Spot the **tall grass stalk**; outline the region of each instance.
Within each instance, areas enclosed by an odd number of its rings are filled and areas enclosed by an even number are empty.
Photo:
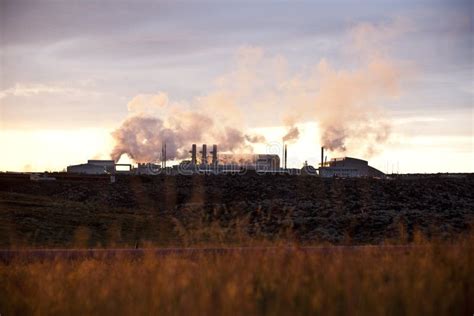
[[[323,252],[306,252],[295,248],[289,251],[287,247],[277,247],[267,251],[238,251],[231,253],[188,256],[170,256],[158,257],[150,253],[143,258],[132,258],[65,260],[26,262],[19,261],[0,264],[0,314],[5,315],[103,315],[108,314],[143,315],[355,315],[471,315],[474,310],[474,248],[473,237],[453,244],[425,242],[407,250],[381,249],[374,247],[364,247],[350,250],[337,248]]]

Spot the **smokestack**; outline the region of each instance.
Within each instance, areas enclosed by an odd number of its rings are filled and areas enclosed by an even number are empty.
[[[202,148],[201,155],[202,153],[201,162],[203,164],[207,164],[207,146],[208,145],[204,144],[203,143]]]
[[[161,163],[162,168],[166,168],[166,158],[167,160],[166,153],[166,143],[162,144]]]
[[[287,169],[287,145],[285,145],[284,148],[284,168]]]
[[[325,166],[324,165],[324,148],[322,145],[321,150],[321,167]]]
[[[285,158],[285,143],[283,140],[282,145],[282,153],[281,166],[282,170],[285,166],[284,164]]]
[[[217,153],[217,146],[215,143],[213,146],[213,150],[211,151],[212,155],[212,163],[213,165],[217,165],[218,164]]]
[[[190,151],[191,155],[191,163],[195,165],[197,164],[197,155],[196,144],[192,144],[192,150]]]

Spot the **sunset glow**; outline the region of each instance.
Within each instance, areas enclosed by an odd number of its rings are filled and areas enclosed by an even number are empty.
[[[64,4],[2,1],[0,108],[0,171],[59,171],[70,165],[96,157],[117,159],[125,152],[141,161],[157,161],[161,143],[168,137],[169,154],[177,161],[184,159],[191,143],[217,143],[224,152],[252,151],[263,153],[281,143],[283,137],[292,127],[297,136],[289,141],[289,166],[299,169],[306,160],[313,165],[319,164],[319,146],[328,147],[330,157],[351,156],[370,160],[379,170],[405,172],[474,172],[472,46],[472,18],[462,2],[436,2],[431,5],[398,3],[390,10],[377,11],[378,2],[359,7],[351,3],[350,18],[340,11],[338,5],[300,3],[287,12],[284,5],[259,4],[242,6],[240,14],[233,15],[218,3],[207,3],[152,5],[151,9],[94,3],[93,15],[88,6],[72,8]],[[217,13],[204,22],[193,14],[196,9]],[[143,135],[139,154],[129,135]],[[157,128],[176,130],[174,135],[162,136]],[[262,16],[279,16],[283,11],[289,15],[273,20],[264,20]],[[318,17],[331,17],[331,21],[318,22]],[[246,22],[253,26],[253,30],[242,28]],[[294,18],[309,15],[316,15],[310,19]],[[146,116],[150,130],[141,121]],[[365,11],[376,12],[366,16]]]

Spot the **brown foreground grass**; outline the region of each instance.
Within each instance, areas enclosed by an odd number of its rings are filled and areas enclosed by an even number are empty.
[[[407,249],[368,247],[344,249],[334,247],[327,251],[305,252],[297,248],[278,247],[265,251],[239,251],[231,253],[188,256],[175,255],[158,257],[151,254],[139,259],[131,258],[36,261],[19,261],[0,264],[0,315],[90,315],[122,314],[127,315],[309,315],[471,315],[474,311],[474,238],[452,244],[430,242],[419,244]]]

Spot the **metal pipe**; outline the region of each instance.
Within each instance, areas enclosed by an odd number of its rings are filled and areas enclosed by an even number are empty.
[[[324,148],[322,145],[321,150],[321,167],[324,167]]]
[[[162,144],[161,157],[161,166],[162,168],[166,168],[166,143],[164,143]]]
[[[282,145],[282,153],[281,166],[282,170],[284,168],[285,154],[285,144],[283,140]]]
[[[211,151],[212,155],[212,163],[213,165],[217,165],[218,164],[217,153],[217,146],[215,143],[213,146],[213,150]]]
[[[161,158],[160,156],[161,164],[161,168],[164,168],[164,145],[162,142],[161,151]]]
[[[201,162],[203,164],[207,164],[207,146],[208,145],[204,144],[203,143],[202,148],[201,155],[202,153]]]
[[[191,163],[195,165],[196,163],[197,165],[197,155],[196,144],[192,144],[192,150],[190,151],[191,155]]]

